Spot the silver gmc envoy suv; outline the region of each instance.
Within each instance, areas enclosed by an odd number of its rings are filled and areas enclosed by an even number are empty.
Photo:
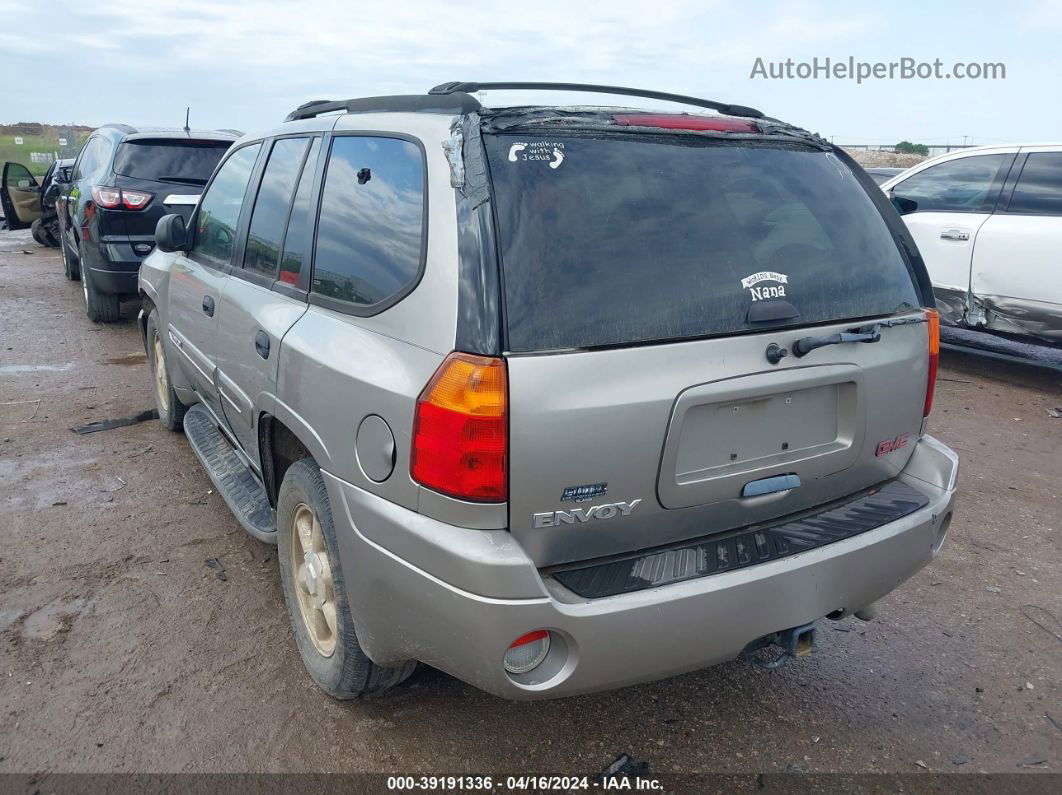
[[[934,559],[951,522],[957,475],[956,454],[925,433],[938,359],[938,320],[925,267],[906,228],[879,188],[846,154],[819,137],[745,107],[650,91],[574,84],[448,83],[423,94],[306,103],[274,131],[240,138],[220,163],[187,224],[179,214],[158,221],[156,250],[140,267],[141,321],[161,422],[183,432],[245,530],[278,548],[280,574],[298,648],[313,679],[335,698],[354,698],[400,683],[420,660],[489,692],[515,700],[564,696],[669,676],[743,656],[767,668],[811,651],[816,620],[872,616],[875,602]],[[595,92],[685,104],[693,113],[582,105],[486,106],[475,96],[488,89]]]

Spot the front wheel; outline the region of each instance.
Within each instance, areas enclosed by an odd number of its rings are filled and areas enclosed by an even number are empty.
[[[81,266],[81,279],[86,306],[86,314],[93,322],[102,323],[112,323],[120,320],[120,304],[118,296],[101,292],[93,283],[91,275],[91,268],[86,265],[84,254],[84,245],[79,247],[79,262]]]
[[[343,573],[340,567],[335,531],[325,485],[314,459],[302,459],[287,468],[279,494],[277,512],[278,558],[285,600],[292,623],[297,646],[307,671],[319,687],[336,699],[352,699],[384,691],[408,678],[416,666],[415,660],[391,669],[377,665],[361,650],[347,602]]]
[[[149,366],[152,376],[154,398],[160,421],[171,431],[177,432],[183,429],[183,419],[187,409],[179,400],[170,382],[162,336],[158,326],[158,311],[152,308],[146,323],[146,343]]]

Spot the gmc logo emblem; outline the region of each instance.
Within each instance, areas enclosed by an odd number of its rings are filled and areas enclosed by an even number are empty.
[[[876,449],[876,456],[881,456],[903,448],[907,446],[909,434],[903,434],[892,439],[885,440],[879,443]]]

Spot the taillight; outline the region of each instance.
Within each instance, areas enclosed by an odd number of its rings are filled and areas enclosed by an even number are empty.
[[[121,190],[122,204],[126,209],[133,210],[140,210],[147,206],[153,197],[153,194],[141,191],[125,190]]]
[[[115,209],[121,206],[121,191],[116,188],[112,188],[97,186],[92,186],[92,199],[97,206],[108,209]]]
[[[92,186],[92,193],[93,201],[97,206],[107,209],[117,209],[122,208],[130,210],[139,210],[145,208],[153,197],[153,193],[100,186]]]
[[[939,358],[940,342],[940,323],[939,314],[936,309],[925,309],[928,326],[928,376],[924,409],[924,417],[928,417],[932,409]]]
[[[501,359],[453,353],[447,357],[419,396],[415,411],[410,470],[412,478],[426,487],[451,496],[472,501],[499,502],[507,500],[507,379],[505,362]]]
[[[627,126],[640,126],[701,131],[746,132],[756,133],[761,131],[755,123],[747,120],[723,116],[719,117],[695,116],[680,114],[662,114],[635,113],[613,115],[614,123]]]

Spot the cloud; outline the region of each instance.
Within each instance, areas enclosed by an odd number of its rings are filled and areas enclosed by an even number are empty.
[[[1062,3],[1017,3],[1011,8],[985,6],[982,15],[961,13],[970,3],[928,4],[911,0],[896,0],[891,7],[843,6],[821,0],[762,0],[753,7],[720,0],[657,2],[618,0],[598,4],[548,0],[519,4],[468,0],[458,3],[382,0],[279,2],[275,0],[138,0],[134,5],[0,0],[0,67],[5,75],[33,75],[34,91],[15,80],[0,81],[0,119],[161,124],[182,120],[186,104],[196,125],[256,129],[274,124],[294,107],[309,99],[421,92],[445,80],[550,80],[639,86],[752,105],[829,134],[831,128],[870,137],[876,134],[931,137],[964,128],[973,136],[1024,136],[1018,118],[984,120],[977,97],[1042,105],[1036,76],[1058,73],[1050,27],[1062,24]],[[750,81],[750,71],[757,56],[767,61],[851,56],[871,61],[900,57],[1011,60],[1006,85],[951,85],[893,81],[855,87],[841,82]],[[1054,117],[1038,119],[1044,135],[1062,124],[1058,111],[1045,110]],[[91,81],[71,83],[71,70],[96,73]],[[896,112],[896,108],[920,108],[917,120]]]

